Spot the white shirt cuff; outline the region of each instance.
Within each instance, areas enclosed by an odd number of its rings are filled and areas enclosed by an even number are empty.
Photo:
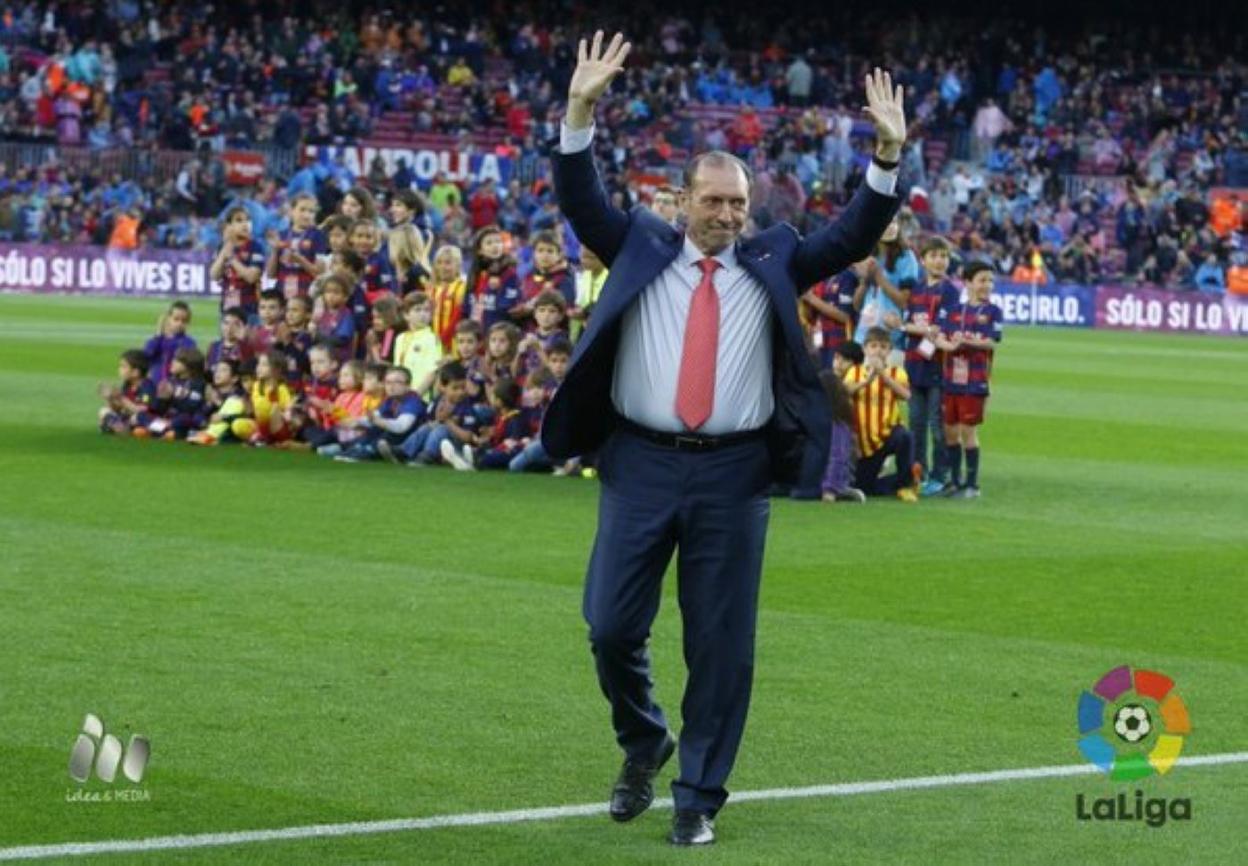
[[[872,190],[883,195],[890,196],[895,195],[895,190],[898,178],[898,169],[888,170],[881,169],[873,160],[868,166],[865,177],[865,181]]]
[[[560,130],[560,152],[564,154],[576,153],[589,147],[593,140],[596,126],[592,123],[584,129],[574,130],[567,126],[566,121],[561,121]]]

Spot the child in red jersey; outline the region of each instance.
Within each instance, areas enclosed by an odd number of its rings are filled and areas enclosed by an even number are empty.
[[[477,233],[473,244],[474,258],[467,286],[469,297],[468,303],[471,318],[479,323],[487,332],[497,322],[508,321],[510,310],[520,301],[521,291],[515,261],[506,251],[503,233],[497,226],[486,226]]]
[[[308,296],[313,282],[326,268],[322,259],[329,250],[326,236],[315,224],[317,209],[317,198],[309,193],[300,193],[290,201],[290,227],[281,234],[268,259],[265,272],[276,281],[277,290],[286,301],[296,297]]]
[[[278,446],[304,450],[332,443],[335,439],[332,411],[337,392],[338,367],[333,346],[322,343],[312,345],[308,353],[310,374],[305,385],[301,399],[287,410],[286,421],[293,439]]]
[[[540,231],[535,236],[532,244],[534,268],[524,279],[521,302],[512,308],[510,315],[516,320],[525,322],[534,314],[537,298],[548,290],[558,293],[564,300],[564,310],[576,303],[576,289],[575,278],[568,266],[561,242],[554,231]]]
[[[249,330],[248,341],[252,355],[257,356],[273,348],[278,330],[284,321],[286,301],[282,294],[273,288],[260,292],[258,312],[258,323]]]
[[[945,352],[943,376],[943,411],[947,449],[951,471],[951,482],[944,494],[959,498],[978,498],[980,491],[978,480],[980,452],[977,430],[983,421],[989,392],[989,382],[996,346],[1002,339],[1002,310],[989,300],[995,279],[992,267],[982,262],[974,262],[966,267],[963,277],[968,293],[968,303],[947,305],[941,309],[938,321],[940,333],[936,340],[937,346]],[[966,478],[960,478],[963,454],[966,459]]]
[[[222,286],[220,310],[242,307],[248,319],[257,314],[258,296],[265,259],[265,253],[260,243],[252,237],[252,224],[247,209],[241,206],[234,206],[227,211],[222,232],[223,242],[210,267],[210,277]]]
[[[324,342],[333,347],[336,361],[341,364],[353,358],[356,352],[357,336],[355,319],[347,303],[351,290],[349,275],[341,273],[332,273],[323,281],[322,290],[323,311],[313,323],[313,331],[318,342]]]
[[[360,436],[366,421],[367,408],[366,403],[367,397],[364,387],[365,364],[353,359],[341,365],[338,375],[338,392],[329,410],[329,416],[333,424],[334,441],[322,445],[316,449],[319,456],[336,457]]]
[[[515,378],[522,380],[533,371],[547,364],[546,352],[552,343],[560,339],[566,339],[565,324],[566,303],[562,295],[552,290],[547,290],[538,295],[533,301],[534,317],[534,330],[525,336],[518,348],[519,356],[515,369]]]

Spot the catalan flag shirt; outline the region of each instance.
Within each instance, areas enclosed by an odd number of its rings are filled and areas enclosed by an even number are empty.
[[[952,352],[945,352],[942,386],[945,393],[958,395],[987,396],[994,350],[963,346]],[[1003,337],[1001,308],[991,303],[977,304],[966,303],[943,306],[939,312],[938,325],[948,339],[960,334],[970,334],[991,339],[995,343],[999,343]]]
[[[869,457],[881,447],[900,420],[899,400],[880,375],[876,376],[870,383],[856,392],[852,399],[854,433],[860,457]],[[852,366],[842,378],[847,385],[855,386],[871,378],[871,370],[864,364]],[[887,373],[897,384],[908,385],[909,379],[903,367],[890,366],[885,369]]]

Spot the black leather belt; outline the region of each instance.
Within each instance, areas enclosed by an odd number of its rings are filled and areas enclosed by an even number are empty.
[[[673,433],[654,430],[638,424],[617,414],[617,424],[624,429],[663,447],[679,450],[703,452],[760,438],[764,435],[764,428],[716,435],[708,435],[691,432],[683,433]]]

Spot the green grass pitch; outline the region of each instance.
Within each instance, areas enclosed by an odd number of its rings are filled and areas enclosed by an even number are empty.
[[[595,523],[595,481],[341,465],[297,454],[114,439],[95,432],[96,383],[114,378],[117,354],[153,332],[162,301],[3,296],[0,311],[0,846],[120,839],[603,802],[619,763],[579,614],[582,573]],[[762,593],[754,703],[731,788],[745,790],[1077,763],[1076,696],[1119,663],[1155,668],[1174,676],[1194,721],[1185,756],[1248,751],[1248,340],[1014,328],[1006,332],[983,436],[982,501],[838,506],[774,502]],[[626,827],[595,817],[88,858],[113,863],[681,863],[709,855],[718,863],[1061,864],[1244,863],[1248,765],[1182,767],[1132,786],[1092,776],[725,806],[714,852],[671,851],[663,840],[671,812],[656,809]],[[110,731],[152,739],[146,802],[69,803],[68,754],[85,712],[98,713]],[[1075,820],[1075,795],[1103,796],[1139,787],[1150,797],[1190,798],[1194,817],[1162,826]],[[683,671],[672,573],[653,639],[659,699],[677,724]],[[194,333],[206,342],[216,321],[210,304],[196,304]]]

